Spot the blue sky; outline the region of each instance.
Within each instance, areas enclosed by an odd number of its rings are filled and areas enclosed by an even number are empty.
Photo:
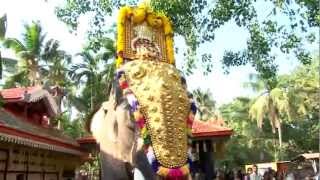
[[[234,98],[238,96],[248,96],[253,94],[250,90],[243,88],[243,83],[248,81],[249,74],[255,72],[253,68],[248,66],[232,68],[229,75],[224,74],[222,68],[220,61],[225,50],[240,50],[246,47],[246,42],[248,37],[248,33],[245,30],[238,27],[233,23],[228,23],[216,31],[214,42],[206,44],[200,47],[199,52],[212,52],[214,61],[214,68],[212,73],[207,76],[203,76],[202,72],[197,71],[192,75],[187,78],[189,89],[192,90],[199,87],[202,89],[209,89],[212,93],[215,100],[217,101],[218,105],[229,102]],[[46,3],[45,0],[30,0],[26,1],[16,0],[0,0],[0,15],[7,13],[8,21],[7,37],[20,37],[23,29],[23,24],[31,22],[33,20],[40,20],[45,32],[47,32],[47,37],[59,40],[63,49],[72,54],[80,52],[85,40],[85,33],[88,26],[88,18],[84,17],[80,18],[80,26],[78,32],[74,34],[69,33],[67,26],[56,18],[53,7],[64,1],[60,0],[48,0]],[[280,73],[287,73],[293,69],[297,64],[296,60],[291,56],[277,55],[277,61],[279,64]],[[266,16],[270,7],[258,3],[258,12],[261,18]],[[175,45],[183,49],[184,46],[183,39],[178,37],[179,38],[175,38]],[[6,50],[2,52],[4,57],[14,57],[13,52]],[[179,66],[183,60],[182,56],[178,54],[176,57],[178,65]],[[315,44],[309,47],[313,52],[318,48]]]

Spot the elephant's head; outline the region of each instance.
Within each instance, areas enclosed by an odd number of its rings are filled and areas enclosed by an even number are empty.
[[[102,175],[102,179],[119,180],[121,179],[126,180],[131,179],[133,166],[137,167],[147,179],[154,179],[154,174],[141,148],[138,147],[137,129],[133,120],[129,105],[125,99],[121,95],[119,97],[114,88],[109,97],[109,101],[103,103],[98,111],[96,112],[91,120],[90,126],[90,130],[98,143],[100,148]]]

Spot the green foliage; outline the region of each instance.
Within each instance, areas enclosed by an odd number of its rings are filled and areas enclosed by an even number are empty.
[[[6,14],[4,15],[0,18],[0,39],[4,38],[5,37],[7,22],[7,18]]]
[[[266,127],[262,130],[258,128],[256,124],[251,122],[248,111],[249,111],[251,104],[251,99],[244,97],[237,97],[233,102],[224,105],[219,108],[221,114],[224,119],[229,127],[233,129],[234,133],[230,140],[227,142],[226,149],[225,159],[221,163],[227,163],[231,166],[236,167],[247,164],[252,163],[272,161],[273,160],[274,144],[273,136],[266,130],[271,127]]]
[[[196,101],[197,107],[197,115],[199,116],[199,120],[206,121],[211,119],[215,119],[217,118],[216,109],[216,102],[213,100],[211,92],[210,92],[208,88],[206,91],[203,91],[199,89],[197,89],[192,92],[194,100]]]
[[[9,78],[5,85],[6,88],[13,87],[17,85],[24,86],[29,86],[34,84],[41,80],[42,82],[52,86],[57,85],[64,85],[69,80],[66,77],[66,70],[67,72],[66,64],[69,63],[71,58],[66,52],[59,49],[59,42],[55,40],[51,39],[45,42],[45,35],[39,22],[33,22],[30,24],[24,24],[24,31],[22,35],[22,41],[15,38],[5,38],[3,41],[3,45],[4,47],[12,49],[17,55],[21,59],[19,68],[16,74]],[[36,77],[37,74],[41,77]]]
[[[238,97],[233,102],[223,105],[219,109],[228,126],[232,128],[235,132],[227,144],[226,157],[222,163],[226,162],[232,165],[237,166],[252,163],[272,161],[281,157],[284,160],[289,160],[293,157],[301,153],[312,152],[318,152],[319,143],[319,138],[318,133],[320,128],[318,120],[320,103],[318,94],[320,89],[319,84],[319,58],[315,57],[310,65],[306,65],[300,66],[290,74],[279,76],[276,84],[268,87],[271,83],[267,83],[256,76],[251,76],[252,84],[258,92],[264,92],[258,99],[253,99]],[[279,149],[277,137],[272,132],[272,116],[265,116],[264,113],[270,113],[270,101],[274,104],[271,108],[277,108],[281,122],[281,126],[283,134],[282,141],[282,148]],[[254,117],[259,118],[258,125],[252,122],[249,112],[255,110]],[[271,123],[266,123],[262,124],[263,121]],[[272,90],[268,91],[269,87]],[[286,116],[290,113],[291,116]]]
[[[60,126],[60,128],[63,132],[64,133],[69,136],[75,139],[83,136],[85,132],[84,129],[84,124],[82,120],[76,119],[71,121],[71,120],[68,114],[64,113],[54,119],[53,122],[54,125],[55,123],[55,126]]]
[[[30,84],[30,80],[26,77],[28,77],[27,71],[22,71],[20,72],[19,72],[11,76],[6,80],[4,85],[3,88],[6,89],[14,87],[17,87],[17,85],[21,86],[25,86],[25,87],[29,85]]]
[[[82,63],[72,65],[68,74],[71,79],[75,81],[75,84],[80,85],[85,85],[80,97],[72,97],[76,104],[76,107],[81,108],[87,108],[86,113],[84,114],[88,114],[96,108],[101,105],[102,101],[106,101],[111,89],[111,85],[113,80],[113,76],[115,71],[115,64],[107,62],[114,56],[114,48],[111,49],[109,48],[99,54],[94,54],[90,49],[78,54],[78,55],[82,57],[83,61]]]
[[[268,16],[262,18],[257,12],[257,2],[252,0],[220,0],[216,1],[200,0],[183,0],[168,1],[158,0],[147,1],[153,10],[166,14],[170,18],[173,24],[175,33],[184,37],[189,48],[185,55],[185,61],[186,72],[190,74],[198,62],[197,57],[202,57],[200,61],[206,72],[211,72],[213,65],[213,60],[210,52],[197,56],[197,50],[200,45],[214,40],[216,30],[230,22],[234,22],[238,26],[247,30],[250,36],[247,42],[247,47],[242,51],[235,52],[227,50],[222,60],[227,73],[230,67],[244,65],[249,63],[265,78],[275,77],[277,72],[277,65],[274,60],[273,51],[277,49],[286,54],[291,52],[304,64],[310,63],[311,59],[309,53],[304,47],[304,41],[311,43],[315,40],[310,28],[319,26],[320,22],[319,13],[319,8],[316,0],[274,1],[264,1],[265,5],[272,7]],[[95,1],[69,0],[62,6],[56,8],[56,13],[58,18],[70,26],[72,30],[76,30],[79,18],[83,15],[91,14],[91,28],[87,34],[91,43],[93,40],[98,47],[103,45],[98,40],[105,36],[108,32],[104,31],[106,19],[120,6],[125,5],[135,5],[139,2],[136,0],[125,1],[119,0],[103,0]],[[283,24],[277,20],[279,16],[288,19],[288,24]]]

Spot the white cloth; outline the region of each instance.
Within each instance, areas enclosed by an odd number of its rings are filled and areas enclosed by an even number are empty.
[[[140,171],[139,169],[135,168],[134,169],[134,180],[145,180],[144,176],[143,175]]]

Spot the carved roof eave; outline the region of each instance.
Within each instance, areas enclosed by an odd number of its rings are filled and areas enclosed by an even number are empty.
[[[48,91],[41,89],[37,89],[39,90],[34,91],[31,93],[25,94],[23,101],[29,103],[37,102],[43,99],[48,108],[49,115],[52,117],[54,117],[59,113],[58,110],[58,106],[55,101],[51,95]]]
[[[17,96],[13,98],[11,97],[9,98],[3,97],[5,102],[11,103],[22,102],[29,103],[33,103],[37,102],[41,100],[44,100],[46,106],[50,117],[54,117],[58,115],[58,106],[56,103],[56,102],[50,93],[46,90],[38,88],[33,88],[35,89],[29,89],[27,92],[20,95],[17,94]],[[11,89],[7,89],[7,91],[9,90]]]
[[[4,126],[0,126],[0,129],[4,130],[5,128],[6,130],[7,131],[0,132],[0,141],[10,143],[27,146],[33,148],[43,149],[53,151],[65,153],[74,155],[78,156],[82,156],[86,154],[79,146],[75,146],[75,145],[58,142],[57,142],[53,140],[49,140],[39,137],[32,138],[28,137],[28,134],[25,136],[22,135],[23,132],[19,132],[19,135],[15,135],[17,130],[11,131],[11,129]]]

